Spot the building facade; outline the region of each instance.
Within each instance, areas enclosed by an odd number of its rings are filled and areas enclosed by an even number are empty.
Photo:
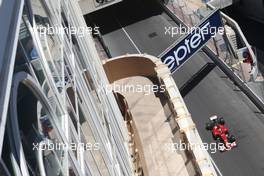
[[[101,175],[105,176],[132,175],[133,170],[128,149],[128,136],[124,121],[112,92],[107,92],[105,87],[109,84],[94,44],[92,34],[96,35],[98,29],[91,27],[87,27],[77,1],[65,0],[31,0],[18,2],[3,0],[1,7],[10,5],[17,14],[15,19],[9,23],[15,24],[19,22],[19,27],[14,32],[13,40],[18,42],[8,45],[13,46],[12,54],[7,59],[13,59],[13,66],[3,69],[8,76],[7,83],[3,87],[8,93],[1,91],[1,96],[5,97],[1,102],[2,106],[1,115],[1,142],[1,175]]]

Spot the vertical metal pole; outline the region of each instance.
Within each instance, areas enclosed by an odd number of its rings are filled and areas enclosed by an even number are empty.
[[[189,14],[190,22],[191,22],[191,26],[195,26],[194,25],[192,18],[192,15],[194,14]]]
[[[217,46],[215,38],[213,38],[213,42],[216,49],[217,56],[220,57],[219,51]]]

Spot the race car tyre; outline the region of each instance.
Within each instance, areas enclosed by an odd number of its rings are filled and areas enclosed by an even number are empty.
[[[206,123],[206,129],[208,130],[212,130],[213,128],[213,124],[211,123]]]
[[[225,124],[225,120],[221,117],[220,119],[219,117],[219,124],[224,125]]]
[[[212,132],[212,135],[214,140],[218,140],[219,138],[219,136],[215,136]]]
[[[231,135],[229,138],[229,142],[232,143],[236,141],[236,139],[234,135]]]

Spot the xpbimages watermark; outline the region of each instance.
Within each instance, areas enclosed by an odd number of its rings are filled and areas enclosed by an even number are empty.
[[[144,93],[145,95],[149,95],[152,93],[163,93],[166,91],[165,86],[166,85],[161,85],[143,84],[128,84],[122,85],[124,84],[118,84],[114,83],[110,85],[101,86],[99,90],[99,92],[103,91],[103,90],[107,93],[117,92],[122,93]]]
[[[100,150],[100,146],[99,143],[67,143],[57,142],[53,142],[49,140],[44,143],[33,143],[33,151],[38,150],[48,150],[52,151],[57,150],[70,150],[74,151],[82,149],[89,151],[94,150]]]
[[[196,149],[199,148],[202,150],[212,153],[216,153],[218,151],[222,151],[225,147],[223,143],[203,143],[199,144],[191,143],[184,143],[184,142],[180,140],[179,143],[165,143],[165,145],[164,146],[166,151],[172,151],[170,152],[179,151],[192,150],[196,148]]]
[[[99,27],[79,26],[78,27],[74,26],[63,27],[61,26],[50,26],[48,23],[47,26],[36,26],[36,28],[40,35],[44,36],[45,35],[64,35],[66,33],[68,35],[75,35],[81,37],[82,37],[86,34],[100,35],[99,34]]]
[[[166,26],[164,27],[165,31],[165,35],[170,35],[172,37],[179,35],[184,35],[192,33],[192,31],[195,31],[195,33],[201,33],[201,31],[202,31],[204,35],[211,34],[213,38],[214,37],[218,34],[220,35],[224,35],[224,27],[217,27],[219,28],[213,27],[208,28],[192,27],[186,27],[181,25],[178,27]]]

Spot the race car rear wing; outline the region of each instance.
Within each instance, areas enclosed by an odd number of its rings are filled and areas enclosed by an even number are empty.
[[[217,116],[215,114],[213,117],[212,115],[209,119],[212,121],[217,119]]]

